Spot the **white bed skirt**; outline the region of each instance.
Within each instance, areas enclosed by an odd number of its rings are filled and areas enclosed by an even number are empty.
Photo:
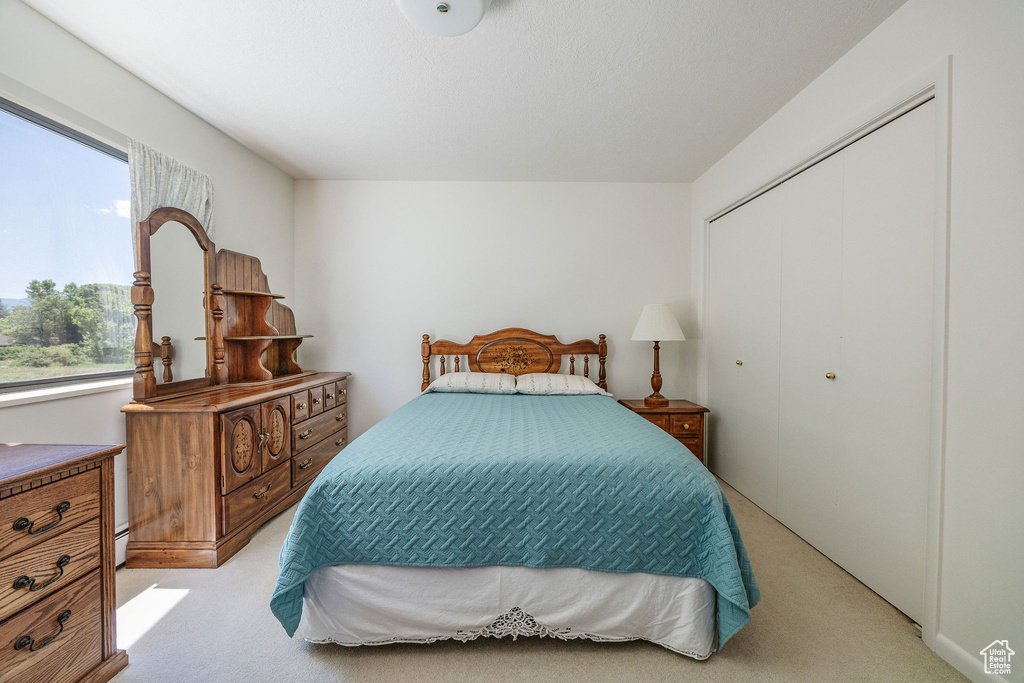
[[[352,646],[406,642],[425,643],[449,639],[466,641],[485,636],[548,636],[563,639],[581,638],[602,641],[647,640],[695,659],[705,659],[714,651],[716,590],[705,580],[638,573],[618,574],[576,569],[536,569],[524,567],[430,568],[360,565],[344,565],[323,568],[305,581],[302,616],[296,635],[312,642],[330,642]]]

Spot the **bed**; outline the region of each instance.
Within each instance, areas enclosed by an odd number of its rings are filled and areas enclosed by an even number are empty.
[[[714,477],[675,438],[618,404],[605,390],[606,338],[563,344],[553,337],[514,327],[474,338],[467,344],[422,339],[423,393],[359,437],[323,470],[300,503],[280,556],[281,570],[270,607],[288,633],[315,642],[361,645],[509,636],[538,636],[605,641],[647,640],[697,659],[707,658],[747,623],[760,594],[728,502]],[[598,382],[589,381],[591,355],[597,359]],[[441,369],[437,381],[431,382],[431,363]],[[567,355],[569,373],[559,373]],[[449,355],[455,372],[446,375]]]

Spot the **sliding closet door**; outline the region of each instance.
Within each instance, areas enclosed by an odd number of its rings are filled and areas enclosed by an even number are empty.
[[[709,295],[709,349],[710,467],[723,479],[771,515],[776,513],[776,488],[778,445],[778,388],[780,251],[782,218],[777,199],[768,194],[741,207],[713,223],[710,232]]]
[[[843,157],[837,154],[804,171],[772,191],[786,212],[782,233],[781,321],[778,495],[777,519],[824,553],[831,556],[838,540],[834,532],[838,486],[836,461],[841,451],[838,382],[827,377],[839,373],[843,237]]]
[[[923,613],[932,351],[935,172],[935,102],[926,103],[843,150],[844,172],[842,271],[842,369],[836,372],[841,398],[843,452],[836,475],[839,482],[837,537],[843,540],[835,560],[910,617],[920,620]]]

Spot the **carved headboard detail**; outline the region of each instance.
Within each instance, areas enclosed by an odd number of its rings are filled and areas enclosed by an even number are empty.
[[[607,354],[606,336],[599,334],[599,341],[581,340],[565,345],[552,335],[544,335],[522,328],[507,328],[485,335],[476,335],[467,344],[460,344],[446,340],[441,340],[431,343],[428,334],[423,335],[421,346],[423,365],[421,392],[430,384],[430,360],[433,355],[439,357],[440,375],[445,375],[447,356],[453,356],[453,371],[460,371],[461,357],[466,355],[469,372],[503,372],[516,375],[531,373],[556,373],[560,370],[563,356],[569,355],[569,374],[575,374],[577,356],[582,356],[584,377],[589,377],[589,355],[597,355],[599,365],[597,385],[607,390],[605,363]]]

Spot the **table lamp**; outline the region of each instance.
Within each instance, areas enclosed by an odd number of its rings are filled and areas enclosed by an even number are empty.
[[[668,406],[669,400],[660,394],[662,379],[659,368],[659,341],[684,341],[685,338],[676,318],[668,304],[647,304],[643,309],[640,317],[631,337],[632,341],[654,341],[654,368],[651,380],[653,393],[644,399],[644,405],[654,407]]]

